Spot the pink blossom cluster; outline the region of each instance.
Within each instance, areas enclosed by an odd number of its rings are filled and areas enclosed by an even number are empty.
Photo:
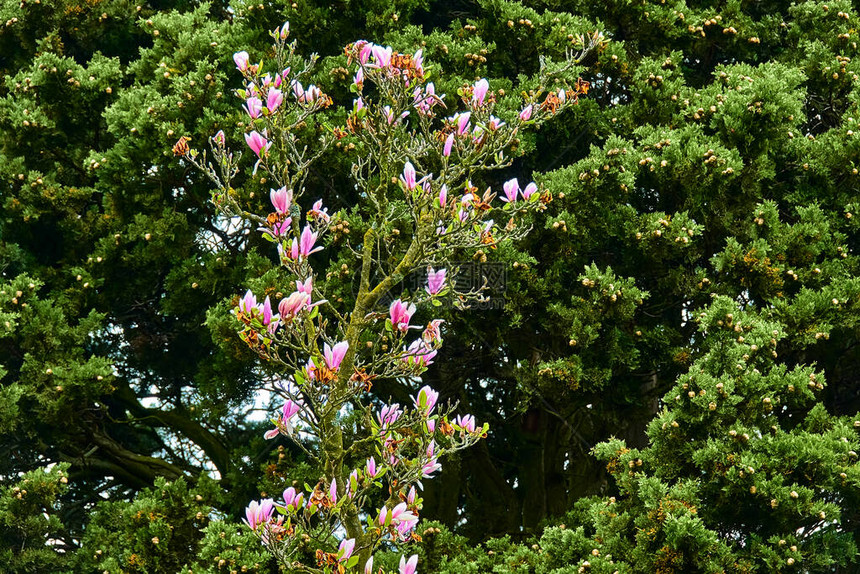
[[[288,93],[298,106],[304,109],[312,110],[327,107],[332,100],[315,85],[304,86],[297,78],[290,78],[292,68],[287,67],[274,73],[259,74],[260,65],[250,63],[250,57],[247,51],[241,51],[234,54],[234,61],[237,68],[248,82],[245,88],[237,92],[244,100],[243,108],[255,129],[245,134],[245,139],[248,146],[262,162],[266,159],[273,143],[270,139],[266,129],[256,130],[256,122],[273,116],[280,112],[284,106]],[[287,23],[277,31],[272,33],[276,40],[284,41],[289,34],[289,28]]]
[[[284,491],[281,500],[264,499],[252,501],[246,509],[245,523],[259,535],[265,545],[277,540],[291,539],[296,536],[296,527],[320,516],[335,516],[346,502],[361,497],[369,489],[376,487],[376,481],[386,474],[397,475],[400,467],[418,469],[411,484],[394,480],[401,492],[401,502],[393,505],[385,504],[376,511],[374,521],[380,531],[403,543],[413,540],[422,504],[415,485],[420,486],[420,479],[429,478],[442,468],[437,459],[440,453],[435,438],[437,417],[434,413],[440,395],[429,386],[423,386],[413,398],[414,408],[410,415],[400,404],[384,405],[377,413],[379,443],[392,455],[381,466],[372,455],[361,468],[353,470],[343,488],[339,490],[337,481],[333,479],[326,488],[321,484],[306,493],[291,486]],[[404,442],[407,436],[400,431],[415,427],[416,422],[423,423],[423,438],[413,439],[427,442],[416,459],[405,454],[406,450],[395,446]],[[346,538],[341,541],[336,551],[330,553],[338,563],[350,563],[356,547],[356,538]],[[398,567],[401,573],[416,573],[418,557],[414,555],[408,558],[404,554]],[[281,420],[288,420],[301,411],[301,405],[289,401],[283,406]],[[373,554],[365,564],[365,572],[373,572]],[[471,421],[470,434],[483,431],[475,431],[474,416],[463,419]],[[462,426],[457,418],[452,429]]]
[[[489,187],[481,196],[469,180],[464,184],[462,197],[455,201],[449,201],[449,187],[443,183],[438,189],[438,193],[433,194],[434,182],[433,174],[427,174],[419,179],[415,168],[412,163],[407,161],[399,178],[399,183],[408,198],[418,201],[423,197],[433,198],[434,205],[440,209],[440,233],[451,232],[450,219],[454,216],[454,221],[464,224],[468,223],[475,224],[481,238],[492,236],[494,221],[484,219],[485,212],[492,207],[491,202],[496,196]],[[531,182],[521,190],[518,180],[514,178],[504,183],[502,202],[513,208],[519,198],[527,202],[537,201],[540,197],[536,183]],[[468,129],[469,112],[464,112],[453,119]],[[453,133],[448,136],[443,151],[443,155],[449,155],[453,139]],[[446,220],[448,224],[447,230],[445,226]],[[432,285],[427,291],[432,291]],[[435,278],[431,285],[435,284]]]
[[[423,80],[425,73],[423,65],[423,50],[419,50],[410,55],[397,53],[389,46],[378,45],[364,40],[359,40],[352,45],[352,53],[356,55],[362,73],[354,78],[354,84],[363,84],[365,71],[377,71],[387,78],[401,78],[407,87]]]
[[[264,72],[263,61],[253,64],[247,51],[234,54],[234,61],[244,80],[239,93],[247,120],[246,143],[273,184],[269,197],[272,211],[257,219],[262,237],[276,245],[281,263],[295,278],[295,289],[275,304],[267,293],[261,303],[250,289],[233,309],[244,340],[263,357],[289,366],[291,387],[264,438],[289,437],[301,446],[299,435],[314,436],[325,449],[324,412],[337,414],[364,407],[372,452],[349,451],[342,470],[331,471],[314,486],[289,486],[278,501],[266,498],[249,503],[244,522],[270,547],[295,548],[302,535],[322,523],[330,524],[332,533],[345,526],[350,535],[317,550],[317,561],[350,571],[358,566],[358,555],[370,555],[363,567],[365,574],[373,574],[373,552],[383,540],[404,544],[416,539],[415,530],[424,503],[418,494],[423,482],[441,471],[444,454],[470,446],[486,435],[488,425],[479,425],[472,414],[452,415],[453,407],[440,405],[440,394],[428,385],[420,386],[407,406],[396,403],[360,407],[360,396],[377,376],[414,382],[432,364],[442,344],[443,319],[433,318],[424,326],[418,320],[426,304],[438,306],[448,293],[459,296],[445,266],[452,245],[468,248],[495,245],[499,230],[493,214],[519,215],[545,201],[534,181],[522,187],[516,177],[502,184],[499,203],[491,187],[482,192],[469,179],[476,171],[459,168],[484,153],[493,170],[510,165],[504,154],[522,126],[540,121],[569,100],[565,90],[554,92],[541,104],[531,97],[520,110],[507,115],[496,111],[497,99],[505,96],[484,77],[457,90],[462,102],[443,118],[439,110],[449,108],[428,77],[422,50],[407,54],[363,40],[346,47],[355,97],[347,109],[345,126],[332,129],[331,140],[372,133],[374,140],[431,133],[419,146],[397,148],[386,162],[384,193],[395,193],[408,212],[429,223],[424,228],[432,254],[409,264],[427,266],[427,284],[392,301],[386,311],[372,312],[379,299],[350,314],[322,298],[334,291],[314,284],[323,241],[333,219],[320,199],[303,215],[299,205],[305,186],[280,177],[290,156],[289,117],[306,118],[333,103],[317,86],[302,84],[308,70],[293,73],[292,47],[287,48],[288,23],[273,31],[278,71]],[[417,574],[418,555],[400,558],[399,574]],[[391,498],[379,508],[366,508],[370,493],[387,490]],[[368,529],[347,523],[348,514],[367,513]],[[365,237],[381,241],[379,229],[371,228]],[[212,140],[223,149],[226,137],[221,131]],[[383,267],[382,257],[369,259]],[[370,83],[381,89],[364,89]]]

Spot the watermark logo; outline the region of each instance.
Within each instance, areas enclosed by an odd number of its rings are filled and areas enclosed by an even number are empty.
[[[506,264],[499,262],[452,261],[448,263],[448,288],[446,294],[437,298],[443,307],[465,310],[503,310],[506,303],[504,294],[507,289],[508,273]],[[399,297],[403,290],[414,292],[423,290],[427,284],[428,272],[427,268],[415,268],[379,298],[374,309],[379,312],[385,312],[391,303]],[[358,277],[356,277],[352,285],[354,294],[358,292]],[[377,284],[383,277],[371,277],[371,284]]]

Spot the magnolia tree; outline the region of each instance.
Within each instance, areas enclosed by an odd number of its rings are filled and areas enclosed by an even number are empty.
[[[522,217],[551,199],[533,183],[505,182],[499,202],[491,189],[481,192],[471,183],[483,172],[509,166],[509,151],[523,127],[536,125],[576,102],[589,86],[578,79],[572,86],[553,77],[559,89],[544,89],[552,75],[544,66],[538,86],[504,120],[495,115],[498,95],[484,78],[458,89],[457,111],[446,108],[444,95],[437,94],[421,52],[404,54],[362,40],[346,47],[355,98],[342,126],[325,123],[333,100],[314,85],[304,85],[316,59],[297,56],[287,25],[273,32],[274,59],[254,64],[245,51],[233,57],[247,84],[238,91],[249,119],[245,141],[257,160],[253,173],[270,186],[271,213],[253,214],[230,184],[239,171],[240,155],[229,153],[223,131],[212,138],[211,162],[181,139],[174,149],[215,182],[214,203],[228,216],[249,219],[274,246],[296,289],[278,301],[249,290],[234,309],[241,339],[282,374],[277,391],[285,400],[265,438],[285,436],[296,442],[319,469],[321,478],[315,486],[288,486],[280,499],[252,500],[247,509],[247,524],[286,569],[301,572],[373,571],[373,553],[381,548],[390,550],[418,539],[415,529],[421,507],[420,485],[441,469],[441,457],[477,443],[489,430],[467,414],[454,415],[456,406],[439,404],[437,392],[419,380],[442,344],[442,319],[431,319],[425,326],[413,325],[416,312],[440,307],[443,298],[463,307],[483,297],[481,289],[457,290],[455,258],[526,234]],[[311,164],[333,145],[357,150],[351,173],[360,199],[351,216],[360,218],[356,235],[340,234],[326,246],[345,250],[341,260],[353,261],[360,279],[354,301],[332,298],[315,257],[347,212],[332,214],[304,187]],[[372,404],[368,391],[376,378],[396,379],[415,389],[412,404]],[[399,574],[416,573],[418,556],[403,553]],[[426,280],[423,288],[409,289],[403,278],[418,270]],[[345,433],[345,416],[363,423],[352,433]],[[382,302],[391,292],[399,295],[386,309]],[[323,135],[308,139],[308,131]]]

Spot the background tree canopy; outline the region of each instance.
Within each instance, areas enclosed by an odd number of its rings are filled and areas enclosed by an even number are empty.
[[[0,423],[0,570],[11,572],[222,572],[273,569],[258,543],[237,521],[247,501],[289,480],[310,476],[301,452],[288,442],[265,443],[256,390],[273,375],[242,345],[228,316],[232,298],[248,287],[276,282],[279,274],[267,243],[220,218],[209,202],[209,182],[170,152],[179,136],[200,146],[220,128],[231,142],[242,142],[243,114],[233,91],[242,80],[231,60],[237,50],[264,57],[268,31],[288,20],[301,51],[322,56],[313,81],[334,97],[333,118],[349,105],[342,46],[359,38],[415,51],[447,73],[436,89],[453,103],[458,87],[486,76],[493,90],[508,90],[538,70],[540,56],[558,62],[597,31],[604,39],[574,70],[592,85],[577,107],[521,140],[515,165],[485,185],[534,178],[554,196],[524,242],[482,255],[505,269],[504,308],[448,314],[445,346],[425,380],[492,426],[489,438],[446,465],[439,479],[426,483],[424,518],[439,521],[423,530],[421,572],[855,572],[860,531],[860,344],[860,76],[856,7],[846,0],[794,2],[410,0],[225,2],[96,0],[0,0]],[[355,204],[347,150],[335,150],[311,173],[310,184],[334,211]],[[263,204],[269,188],[247,166],[242,192]],[[408,390],[395,381],[378,381],[376,397],[408,400]],[[329,265],[345,299],[353,296],[353,278],[333,259]]]

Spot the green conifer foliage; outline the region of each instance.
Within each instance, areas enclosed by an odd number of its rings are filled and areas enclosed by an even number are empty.
[[[624,564],[629,572],[670,571],[738,571],[761,572],[787,571],[794,565],[799,571],[826,572],[853,562],[856,553],[854,508],[857,498],[857,454],[859,421],[854,417],[832,417],[819,399],[825,386],[824,375],[811,366],[789,366],[777,360],[777,349],[785,346],[789,329],[771,312],[739,307],[732,299],[720,296],[696,318],[706,351],[663,399],[664,409],[648,427],[649,447],[629,450],[623,441],[611,440],[594,449],[616,481],[619,496],[578,504],[587,525],[578,532],[599,552],[593,556],[569,555],[571,562],[582,566],[584,559],[600,572]]]
[[[0,65],[5,71],[0,91],[0,174],[3,184],[0,260],[2,264],[2,392],[4,397],[1,475],[5,478],[53,462],[70,461],[69,529],[78,535],[88,516],[81,510],[105,489],[120,498],[161,478],[195,477],[205,469],[219,472],[228,484],[235,467],[231,449],[245,446],[242,414],[227,414],[249,396],[250,365],[218,351],[203,325],[208,307],[232,291],[247,265],[235,239],[224,237],[205,201],[209,191],[188,176],[169,150],[180,134],[203,139],[234,110],[223,102],[230,55],[239,43],[230,33],[247,34],[223,20],[224,10],[212,4],[166,3],[159,8],[124,2],[2,2],[0,11],[10,22],[2,29],[3,55]],[[19,35],[31,41],[14,44]]]
[[[580,495],[600,490],[604,471],[587,452],[605,436],[615,435],[640,448],[649,441],[642,431],[661,407],[659,399],[705,350],[692,316],[716,295],[728,295],[787,322],[787,338],[778,360],[788,368],[815,363],[831,383],[817,398],[836,414],[856,413],[857,328],[852,315],[857,242],[854,131],[856,116],[850,95],[854,72],[850,6],[815,3],[717,7],[703,3],[642,4],[577,2],[563,6],[603,33],[608,42],[584,63],[583,77],[593,82],[588,97],[563,123],[541,131],[518,169],[553,170],[537,180],[554,194],[552,204],[517,254],[493,254],[511,261],[507,310],[490,321],[474,321],[470,339],[491,356],[468,371],[464,395],[489,407],[480,380],[498,397],[487,414],[500,413],[489,446],[494,455],[479,463],[482,477],[506,477],[510,491],[483,483],[469,494],[491,492],[508,503],[497,519],[482,514],[481,529],[510,517],[527,527],[548,515],[559,514]],[[559,36],[575,43],[580,32],[556,3],[485,2],[473,12],[461,35],[470,38],[486,35],[489,71],[504,75],[497,52],[509,57],[560,50]],[[616,276],[597,291],[581,272],[595,266]],[[594,300],[612,283],[616,300]],[[628,294],[623,280],[639,291]]]
[[[60,571],[65,563],[66,553],[74,548],[65,545],[62,536],[64,532],[60,499],[68,486],[68,464],[58,464],[47,470],[38,470],[25,473],[14,482],[0,488],[0,540],[4,540],[0,552],[0,562],[3,566],[3,572],[17,574]]]
[[[855,74],[851,22],[857,18],[847,3],[716,7],[699,3],[637,4],[579,2],[567,7],[585,17],[600,15],[610,42],[590,69],[593,101],[603,107],[581,138],[593,144],[578,162],[548,174],[542,182],[554,193],[558,210],[528,252],[537,261],[518,266],[530,272],[517,306],[542,300],[546,311],[529,316],[529,346],[555,351],[533,367],[539,373],[591,357],[592,365],[614,365],[609,379],[583,378],[577,393],[565,395],[559,384],[541,400],[569,397],[567,421],[585,432],[594,429],[573,416],[587,399],[596,415],[631,413],[650,404],[657,415],[644,436],[625,436],[624,421],[616,420],[597,431],[627,438],[603,443],[594,450],[611,475],[610,497],[581,501],[564,522],[533,541],[542,557],[528,572],[616,572],[854,571],[856,536],[856,416],[857,406],[857,180],[852,96]],[[634,349],[589,356],[607,335],[582,327],[608,318],[604,307],[587,322],[574,305],[543,299],[552,284],[583,294],[580,269],[605,265],[647,293],[627,324],[619,327]],[[463,553],[446,567],[451,573],[487,562],[498,572],[514,571],[511,547],[492,559]],[[571,354],[558,335],[541,347],[533,333],[570,333]],[[583,472],[571,463],[569,480]],[[642,380],[650,371],[654,385]],[[587,391],[604,389],[598,398]]]
[[[99,502],[81,540],[81,550],[75,554],[71,569],[78,571],[176,573],[196,556],[198,543],[203,536],[201,531],[209,522],[211,507],[204,502],[204,497],[210,498],[212,485],[204,483],[192,490],[182,477],[173,483],[160,476],[152,488],[144,488],[132,502],[119,500]]]

